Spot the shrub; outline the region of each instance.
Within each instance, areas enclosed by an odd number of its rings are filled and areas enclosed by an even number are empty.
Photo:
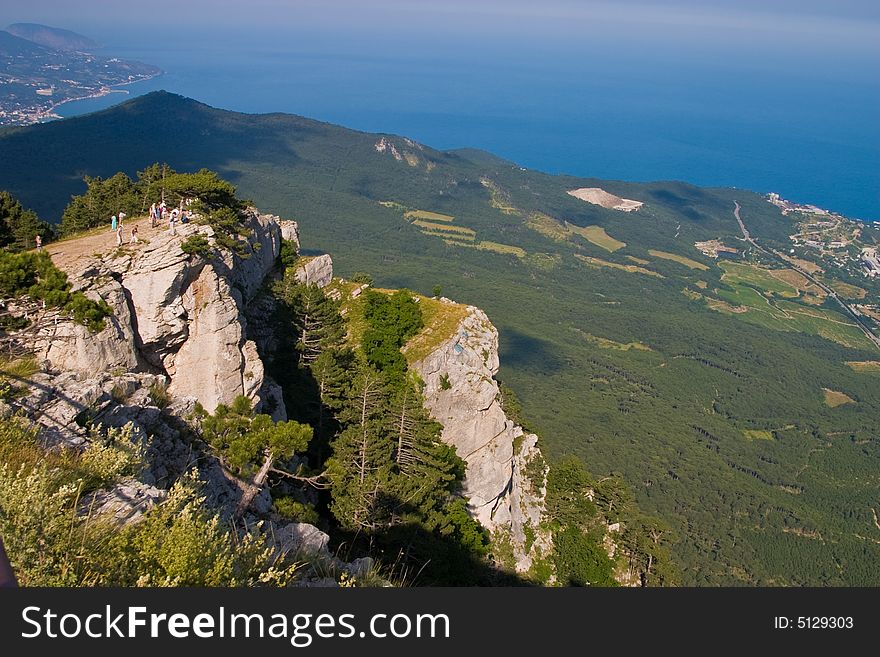
[[[370,274],[363,272],[357,272],[351,278],[352,282],[359,284],[366,284],[372,286],[374,282],[373,278]]]
[[[202,235],[197,233],[190,236],[183,241],[180,246],[181,250],[186,254],[192,256],[199,256],[207,259],[211,256],[212,250],[211,246],[207,239]]]
[[[112,314],[112,309],[105,301],[88,299],[82,292],[72,292],[66,274],[55,267],[47,253],[43,252],[10,253],[5,251],[0,251],[0,295],[4,298],[15,298],[26,296],[36,300],[43,300],[48,307],[58,308],[70,315],[77,322],[86,326],[95,333],[103,329],[105,325],[104,319]]]
[[[449,375],[445,373],[440,376],[440,388],[443,390],[448,390],[452,387],[449,376]]]
[[[319,515],[312,505],[302,503],[289,496],[280,496],[273,499],[274,506],[277,513],[286,519],[305,523],[316,524],[321,521]]]

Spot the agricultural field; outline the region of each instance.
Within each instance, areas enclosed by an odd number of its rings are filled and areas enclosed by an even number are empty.
[[[643,267],[634,265],[626,265],[608,261],[594,257],[584,256],[580,254],[575,254],[576,258],[591,267],[605,267],[633,273],[637,273],[651,276],[659,278],[664,278],[661,274]]]
[[[705,271],[709,270],[709,266],[686,257],[679,255],[651,249],[647,251],[653,257],[677,262],[691,269]]]
[[[616,239],[607,234],[603,227],[592,225],[584,227],[577,226],[566,222],[563,226],[571,232],[582,237],[591,243],[611,253],[626,247],[626,243]]]

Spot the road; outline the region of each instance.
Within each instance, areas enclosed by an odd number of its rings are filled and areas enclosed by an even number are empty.
[[[863,317],[845,301],[830,287],[796,264],[785,258],[783,254],[771,248],[766,248],[759,245],[749,232],[742,219],[740,213],[741,207],[738,202],[734,201],[734,215],[743,234],[744,239],[758,250],[782,263],[785,267],[793,269],[801,274],[811,282],[824,291],[854,320],[856,324],[876,347],[880,348],[880,339],[866,323]]]

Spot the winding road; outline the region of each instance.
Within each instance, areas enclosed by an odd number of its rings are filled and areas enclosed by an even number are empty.
[[[783,254],[773,249],[760,246],[751,236],[740,215],[741,205],[735,200],[734,215],[743,234],[744,239],[758,250],[782,263],[785,267],[793,269],[801,274],[811,282],[824,291],[854,320],[856,324],[876,347],[880,349],[880,339],[866,323],[861,315],[847,303],[830,287],[796,264],[785,258]]]

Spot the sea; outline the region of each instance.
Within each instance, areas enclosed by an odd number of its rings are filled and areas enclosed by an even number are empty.
[[[875,50],[829,55],[829,48],[739,44],[715,48],[709,39],[697,47],[658,42],[637,44],[611,36],[553,41],[477,38],[421,38],[410,34],[248,34],[167,28],[159,30],[117,30],[95,35],[105,45],[100,53],[154,64],[166,71],[160,77],[128,86],[105,97],[68,103],[58,110],[65,117],[92,112],[154,90],[169,90],[221,108],[251,113],[282,112],[298,114],[360,130],[404,135],[439,149],[471,147],[487,150],[523,166],[548,172],[627,181],[681,180],[704,186],[725,186],[778,193],[791,201],[814,204],[860,220],[880,220],[880,66]]]

